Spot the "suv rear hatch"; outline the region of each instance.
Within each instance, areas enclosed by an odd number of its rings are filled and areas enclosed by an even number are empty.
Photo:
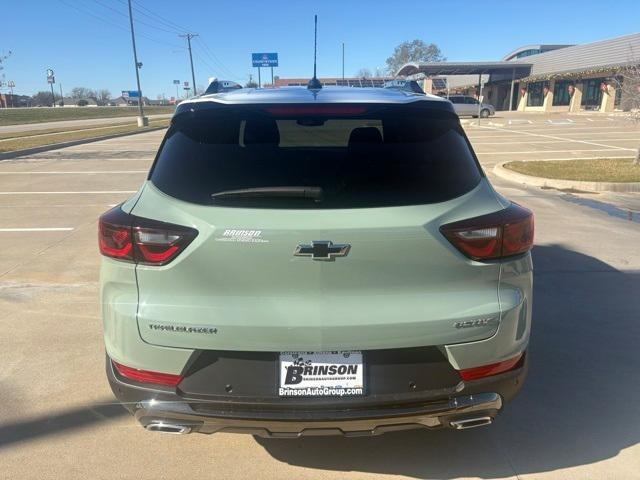
[[[220,106],[175,117],[139,200],[133,210],[133,215],[195,228],[199,235],[169,264],[162,266],[137,265],[139,295],[138,320],[141,337],[151,344],[187,348],[253,351],[309,351],[394,348],[448,344],[488,338],[496,331],[500,313],[498,297],[499,262],[479,263],[465,257],[439,233],[440,225],[502,209],[480,169],[454,114],[415,105],[328,105]],[[490,319],[471,328],[459,328],[459,321]],[[250,194],[227,193],[253,188]],[[330,257],[328,247],[343,256]]]

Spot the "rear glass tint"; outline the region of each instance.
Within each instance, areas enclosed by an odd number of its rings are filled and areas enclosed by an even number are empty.
[[[450,113],[405,106],[359,108],[356,115],[347,108],[347,115],[341,115],[338,107],[319,115],[304,110],[298,115],[295,106],[286,108],[286,115],[271,115],[268,108],[225,107],[202,111],[176,118],[165,139],[150,175],[151,182],[165,193],[178,199],[198,204],[213,205],[212,194],[239,189],[275,187],[321,187],[323,194],[321,200],[305,198],[240,198],[234,197],[216,201],[214,205],[259,208],[360,208],[428,204],[452,199],[473,189],[480,182],[481,174],[456,117]]]

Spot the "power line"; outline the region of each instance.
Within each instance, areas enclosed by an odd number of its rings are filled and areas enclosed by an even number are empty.
[[[177,30],[171,30],[151,24],[137,18],[136,23],[141,24],[146,26],[152,28],[171,34],[177,33]],[[126,14],[117,9],[103,3],[99,0],[92,0],[97,4],[118,14],[125,17],[129,17]]]
[[[159,15],[147,8],[142,5],[139,5],[139,8],[135,7],[133,8],[143,15],[148,16],[146,17],[151,18],[151,16],[156,17],[159,22],[165,25],[178,31],[187,31],[190,30],[177,24]],[[140,9],[144,10],[149,13],[143,13]]]
[[[174,22],[163,17],[159,15],[147,8],[142,5],[135,6],[137,5],[133,4],[133,9],[138,13],[155,22],[158,22],[176,31],[172,33],[179,33],[185,31],[191,30],[179,25]],[[119,0],[121,4],[126,4],[126,0]]]
[[[59,2],[85,15],[89,16],[106,24],[124,31],[129,32],[129,29],[122,25],[111,20],[80,7],[74,4],[69,3],[64,0],[59,0]],[[142,32],[138,32],[137,35],[153,42],[174,48],[184,48],[178,45],[163,41],[150,36]]]
[[[223,71],[226,75],[230,75],[231,78],[237,80],[241,78],[225,66],[202,39],[200,36],[197,40],[203,46],[204,52],[211,60],[219,66],[219,69]]]

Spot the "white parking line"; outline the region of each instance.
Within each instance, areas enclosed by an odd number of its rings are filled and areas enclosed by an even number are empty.
[[[571,141],[568,139],[564,139],[560,140],[541,140],[519,141],[508,141],[494,142],[472,141],[473,145],[494,145],[525,144],[546,144],[561,143],[565,143]],[[612,141],[630,141],[635,142],[639,141],[635,138],[603,138],[601,139],[590,139],[593,141],[611,142]],[[492,139],[494,137],[489,137]]]
[[[37,195],[60,194],[129,194],[136,193],[135,189],[134,191],[16,191],[0,192],[0,195]]]
[[[119,174],[142,173],[148,173],[148,170],[135,170],[131,171],[125,170],[119,170],[115,171],[0,171],[0,175],[9,175],[44,174],[55,175],[62,174],[60,175],[69,174]]]
[[[559,140],[565,140],[569,142],[578,143],[596,146],[605,147],[612,150],[616,150],[635,151],[636,149],[622,147],[612,146],[594,142],[590,142],[585,140],[580,140],[568,138],[564,138],[551,135],[521,131],[514,131],[514,133],[531,136]],[[489,129],[500,131],[508,131],[504,129],[497,127],[491,127],[485,126],[480,128]],[[516,153],[527,153],[525,152],[513,152]],[[537,153],[536,151],[531,153]]]
[[[481,155],[500,155],[523,154],[533,154],[556,153],[586,152],[595,152],[612,151],[608,148],[606,149],[576,149],[554,150],[543,150],[521,151],[514,151],[506,152],[502,151],[498,152],[475,152],[476,154]],[[616,147],[617,149],[622,150],[626,150],[635,151],[635,149],[625,149],[621,147]]]
[[[70,231],[75,229],[72,227],[39,227],[35,228],[0,228],[0,232],[43,232],[64,231]]]

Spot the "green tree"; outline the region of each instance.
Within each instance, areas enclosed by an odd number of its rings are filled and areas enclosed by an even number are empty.
[[[395,75],[400,68],[407,63],[414,62],[438,62],[446,60],[438,46],[433,43],[428,44],[421,40],[416,39],[412,41],[406,41],[397,46],[392,54],[386,61],[387,69],[391,75]]]

